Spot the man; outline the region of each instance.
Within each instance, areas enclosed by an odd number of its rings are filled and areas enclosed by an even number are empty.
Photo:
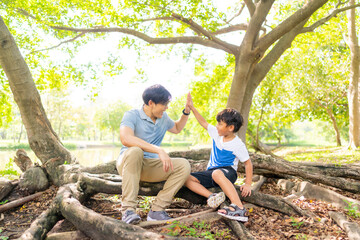
[[[124,146],[121,150],[116,166],[119,173],[122,177],[122,220],[127,223],[132,224],[136,224],[140,222],[140,216],[135,213],[140,181],[153,182],[158,182],[165,181],[164,187],[158,194],[147,217],[148,221],[166,220],[171,219],[164,210],[170,204],[173,198],[178,191],[184,184],[190,173],[190,164],[186,159],[178,158],[170,158],[166,152],[160,146],[166,131],[177,134],[181,132],[187,122],[190,109],[186,104],[182,115],[179,120],[174,122],[165,112],[171,99],[171,94],[162,86],[158,84],[149,87],[144,91],[142,96],[144,103],[142,109],[134,109],[125,113],[120,126],[120,137],[121,141]]]

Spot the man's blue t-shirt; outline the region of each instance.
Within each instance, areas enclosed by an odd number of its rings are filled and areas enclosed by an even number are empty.
[[[223,136],[219,136],[218,132],[215,126],[209,124],[207,129],[209,134],[213,141],[213,144],[211,152],[210,159],[208,164],[207,169],[210,169],[220,167],[231,166],[237,171],[238,161],[245,162],[250,158],[247,150],[245,145],[237,135],[233,140],[227,142],[223,142]]]
[[[163,139],[167,130],[171,129],[175,124],[173,120],[168,116],[166,112],[164,112],[162,118],[157,118],[154,124],[150,117],[146,115],[142,108],[140,109],[135,109],[125,112],[120,127],[125,126],[129,127],[134,130],[134,135],[139,138],[153,145],[160,146]],[[144,158],[159,158],[158,154],[154,153],[144,152]],[[120,152],[120,155],[129,147],[123,146]]]

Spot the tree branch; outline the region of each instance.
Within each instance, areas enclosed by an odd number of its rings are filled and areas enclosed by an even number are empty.
[[[259,32],[273,4],[275,0],[271,0],[267,1],[262,1],[258,4],[252,17],[251,18],[249,25],[248,30],[247,30],[243,40],[242,47],[244,47],[244,49],[254,49],[254,44],[259,35]]]
[[[82,32],[82,33],[79,34],[73,38],[63,41],[56,45],[51,47],[37,50],[31,52],[26,55],[28,55],[33,54],[37,52],[49,50],[56,48],[62,45],[67,43],[72,42],[81,37],[86,34]]]
[[[201,26],[195,22],[191,19],[187,19],[177,14],[173,13],[172,16],[176,19],[184,23],[189,25],[192,30],[197,33],[204,36],[210,40],[221,46],[223,46],[224,48],[228,48],[234,55],[236,53],[236,49],[237,47],[231,44],[225,42],[217,38],[210,32],[206,30]]]
[[[267,49],[275,42],[288,32],[292,30],[294,27],[298,26],[299,22],[301,22],[306,19],[307,19],[317,10],[325,4],[328,0],[314,0],[310,1],[297,11],[281,23],[266,35],[260,39],[259,39],[255,45],[255,46],[260,48],[263,52]]]
[[[134,36],[150,44],[177,44],[181,43],[186,44],[196,44],[223,50],[231,54],[235,54],[234,53],[236,46],[226,43],[227,47],[218,44],[213,41],[204,39],[200,37],[193,36],[185,37],[158,38],[154,38],[147,35],[141,32],[134,30],[126,28],[115,27],[107,28],[103,27],[95,28],[76,28],[61,26],[51,26],[51,28],[58,30],[86,33],[109,33],[116,32]]]
[[[240,10],[231,18],[229,18],[231,19],[225,22],[229,24],[233,19],[234,19],[238,16],[241,15],[242,12],[245,7],[245,3],[242,3],[241,6]]]
[[[256,66],[254,70],[253,78],[255,79],[256,86],[259,84],[269,71],[271,68],[277,61],[286,50],[291,47],[292,42],[302,29],[304,25],[307,21],[307,19],[302,22],[298,24],[298,26],[294,28],[289,32],[282,36],[282,37],[276,44],[273,48]]]
[[[245,3],[249,11],[251,17],[254,15],[256,8],[255,4],[251,1],[253,0],[244,0]]]
[[[243,24],[238,24],[234,25],[224,28],[218,30],[214,32],[212,32],[212,34],[217,35],[224,34],[236,31],[247,30],[248,28],[248,24],[246,23],[241,23]],[[266,34],[266,29],[265,27],[261,27],[261,30],[265,32]]]
[[[357,4],[350,6],[339,9],[335,9],[332,13],[316,22],[310,26],[308,27],[304,27],[301,33],[311,32],[312,31],[318,27],[322,25],[328,21],[332,18],[336,16],[338,13],[351,9],[358,7],[360,7],[360,4]]]

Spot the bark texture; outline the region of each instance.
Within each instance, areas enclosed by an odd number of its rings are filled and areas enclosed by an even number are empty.
[[[30,146],[38,158],[44,163],[48,160],[55,157],[60,157],[63,162],[72,162],[72,158],[70,153],[61,143],[57,135],[53,130],[44,110],[40,97],[29,69],[14,40],[2,18],[0,16],[0,63],[8,79],[12,93],[21,113],[22,121],[26,129]]]
[[[349,146],[354,149],[360,146],[360,122],[359,89],[360,67],[360,51],[359,47],[358,38],[356,34],[356,16],[355,9],[350,9],[352,10],[348,10],[348,15],[349,23],[348,21],[349,42],[348,40],[351,53],[351,60],[350,79],[348,92],[349,114]],[[348,5],[352,5],[356,2],[354,0],[350,0]]]

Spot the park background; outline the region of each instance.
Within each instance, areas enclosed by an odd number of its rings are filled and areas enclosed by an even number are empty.
[[[114,160],[120,151],[119,125],[125,110],[142,107],[141,93],[148,86],[160,82],[174,95],[168,114],[175,120],[181,116],[187,92],[191,92],[196,106],[209,122],[215,124],[215,114],[227,106],[239,109],[246,122],[238,134],[247,144],[256,175],[253,179],[252,195],[243,198],[251,215],[247,224],[234,223],[231,231],[223,220],[215,221],[204,229],[204,223],[170,226],[169,234],[187,236],[205,236],[209,239],[223,239],[224,234],[233,240],[244,234],[259,239],[329,239],[345,239],[353,233],[341,228],[344,222],[338,218],[349,219],[359,229],[359,152],[360,139],[359,86],[359,2],[354,0],[245,0],[241,1],[199,0],[147,0],[138,2],[130,0],[50,0],[2,0],[0,4],[0,78],[0,128],[1,147],[4,158],[0,159],[2,180],[11,192],[0,204],[3,210],[29,195],[46,194],[42,198],[12,209],[0,217],[0,239],[23,235],[52,235],[48,230],[63,222],[62,217],[73,226],[60,228],[64,231],[78,230],[95,239],[116,239],[136,234],[141,238],[150,232],[142,228],[146,220],[129,235],[129,226],[118,220],[123,216],[120,212],[122,181],[117,173]],[[167,134],[162,146],[170,152],[174,149],[192,149],[187,151],[169,153],[173,157],[179,156],[188,159],[194,172],[205,168],[210,149],[192,150],[209,146],[209,137],[191,115],[185,130],[179,135]],[[182,202],[183,217],[195,213],[193,206],[200,207],[202,218],[207,220],[205,200],[183,187],[174,203]],[[144,221],[152,199],[161,187],[161,183],[155,183],[139,196],[139,210]],[[21,158],[31,165],[19,148],[24,148],[40,166],[30,167],[19,180],[20,171],[14,166],[13,157],[17,151],[17,162]],[[235,185],[239,194],[244,174],[238,168],[239,178]],[[81,164],[94,167],[78,166],[72,156],[77,157]],[[115,222],[115,228],[102,228],[110,222]],[[40,159],[35,160],[27,142]],[[334,208],[334,195],[341,206]],[[156,231],[155,235],[164,238],[163,232]],[[303,196],[307,185],[309,195]],[[289,197],[296,197],[290,201],[283,201]],[[113,216],[105,217],[110,211]],[[41,175],[44,181],[37,181]],[[105,224],[92,224],[99,221]]]
[[[234,58],[223,51],[197,46],[176,45],[172,46],[151,45],[141,42],[134,43],[134,39],[125,39],[115,34],[94,36],[84,40],[66,42],[46,33],[42,28],[36,28],[27,18],[15,18],[10,15],[5,15],[23,54],[29,64],[47,114],[53,128],[67,148],[74,152],[80,162],[90,166],[115,159],[120,151],[119,126],[124,112],[132,108],[140,108],[142,104],[141,93],[148,86],[159,83],[165,86],[174,96],[167,112],[175,120],[179,118],[184,105],[187,92],[191,92],[196,106],[209,122],[215,124],[216,113],[226,107],[234,71]],[[258,150],[259,142],[265,143],[273,149],[280,149],[284,153],[297,152],[302,159],[313,157],[310,155],[300,156],[314,148],[317,155],[331,153],[334,161],[344,158],[356,159],[358,153],[349,148],[349,117],[348,94],[351,60],[347,27],[348,21],[345,13],[341,13],[335,18],[310,33],[299,35],[272,68],[255,92],[250,111],[246,142],[250,151]],[[29,148],[26,131],[22,123],[20,113],[14,101],[3,71],[1,70],[0,168],[3,171],[10,168],[15,149],[23,148],[30,152],[31,158],[37,159]],[[209,146],[209,138],[205,132],[191,116],[183,132],[178,135],[168,133],[165,137],[163,144],[168,150],[200,148]],[[285,16],[296,8],[284,0],[274,5],[280,11],[272,11],[266,27],[270,30]],[[223,35],[225,40],[238,45],[245,34],[236,32]],[[228,1],[224,3],[215,0],[212,5],[221,11],[227,11],[232,6],[236,5],[236,1]],[[318,17],[330,10],[328,5]],[[245,14],[240,20],[248,18]],[[355,19],[359,18],[358,9]],[[296,1],[299,5],[303,1]]]

